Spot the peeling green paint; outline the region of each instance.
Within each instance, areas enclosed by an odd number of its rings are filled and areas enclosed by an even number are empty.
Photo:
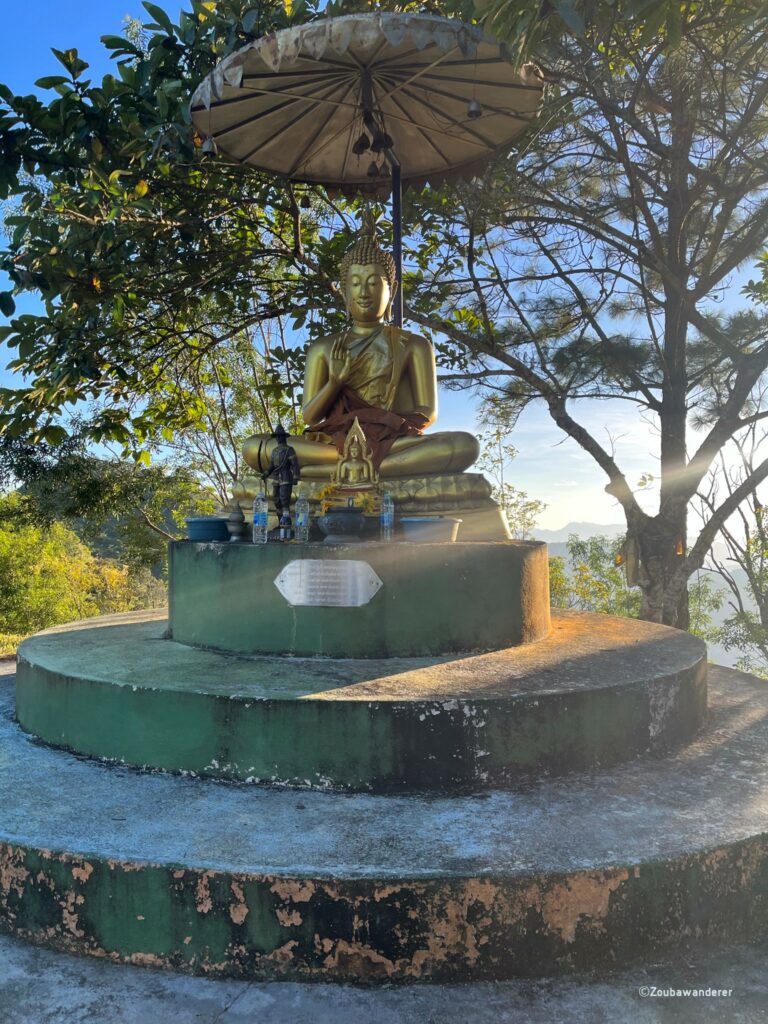
[[[689,940],[734,941],[764,935],[768,924],[768,842],[762,837],[674,859],[571,873],[388,881],[240,875],[157,865],[100,860],[0,844],[0,927],[32,941],[90,955],[208,975],[356,980],[478,980],[609,968],[634,962]]]

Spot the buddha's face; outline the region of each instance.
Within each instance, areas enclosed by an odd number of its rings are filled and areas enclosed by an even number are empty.
[[[361,449],[359,443],[355,440],[353,440],[350,445],[349,452],[350,458],[355,461],[359,461],[361,454]]]
[[[364,325],[379,323],[385,316],[391,300],[391,290],[385,269],[378,264],[352,264],[346,276],[345,289],[345,299],[348,310],[354,322]]]

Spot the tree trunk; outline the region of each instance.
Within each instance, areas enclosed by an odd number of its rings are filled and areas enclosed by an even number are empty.
[[[681,578],[679,573],[680,563],[684,556],[687,509],[684,504],[676,510],[675,516],[656,517],[636,526],[635,532],[640,552],[640,566],[639,583],[642,595],[640,618],[685,630],[689,628],[690,623],[687,578]]]
[[[686,294],[689,271],[687,264],[687,219],[690,212],[688,173],[692,123],[686,108],[686,98],[678,85],[671,92],[672,141],[669,158],[670,169],[667,196],[668,229],[666,250],[663,255],[669,274],[663,285],[665,296],[664,319],[662,401],[659,415],[661,431],[660,446],[661,479],[660,484],[659,513],[640,540],[641,560],[644,570],[642,617],[683,629],[690,627],[687,582],[677,571],[686,550],[689,466],[687,450],[688,380],[687,353],[688,314]]]

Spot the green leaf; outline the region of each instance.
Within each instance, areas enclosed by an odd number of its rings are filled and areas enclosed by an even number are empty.
[[[260,12],[258,8],[255,8],[248,11],[242,18],[242,25],[243,29],[246,33],[250,33],[253,31],[259,16]]]
[[[575,36],[583,36],[585,32],[585,24],[581,16],[575,9],[569,0],[561,0],[555,4],[556,10],[559,16]]]
[[[40,88],[45,89],[55,88],[53,87],[67,83],[69,80],[62,76],[48,76],[36,80],[35,85]]]
[[[54,445],[60,444],[67,440],[68,436],[68,432],[61,426],[52,425],[44,428],[41,432],[41,438],[47,442]]]
[[[19,245],[26,234],[28,225],[31,223],[31,218],[26,218],[17,225],[12,235],[12,243],[15,247]]]
[[[678,2],[672,1],[668,7],[666,21],[666,30],[668,43],[670,48],[674,49],[680,44],[682,37],[682,18]]]
[[[170,35],[174,35],[174,27],[169,17],[164,10],[157,5],[144,0],[142,5],[153,18],[158,25],[164,29]]]
[[[15,313],[16,305],[11,292],[5,291],[0,293],[0,312],[7,317],[11,317]]]
[[[123,36],[113,35],[102,35],[100,39],[104,46],[109,49],[117,51],[123,51],[127,53],[139,54],[141,51],[132,43]]]
[[[18,358],[25,361],[35,350],[37,346],[37,338],[33,335],[27,334],[19,336],[18,349]]]
[[[644,15],[653,8],[663,8],[664,4],[663,0],[631,0],[627,6],[627,16],[631,19]]]
[[[52,51],[60,62],[71,74],[73,79],[77,79],[82,72],[89,67],[88,63],[79,58],[77,49],[73,48],[63,51],[52,48]]]
[[[658,34],[665,21],[667,13],[667,8],[664,4],[660,4],[650,10],[643,28],[640,41],[643,46],[650,44]]]

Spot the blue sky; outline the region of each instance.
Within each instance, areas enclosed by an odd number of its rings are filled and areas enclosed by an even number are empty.
[[[51,52],[52,47],[62,50],[72,47],[77,48],[81,57],[91,63],[94,72],[99,75],[108,72],[110,63],[100,41],[100,35],[121,33],[124,16],[140,17],[145,13],[138,0],[33,0],[26,3],[12,3],[12,15],[9,9],[5,29],[0,35],[0,80],[21,94],[32,92],[35,79],[58,72],[60,66]]]
[[[14,4],[0,39],[0,80],[20,94],[33,92],[35,79],[58,72],[59,66],[50,49],[76,47],[81,57],[90,63],[93,77],[109,72],[111,63],[99,40],[101,35],[120,33],[126,15],[150,20],[137,0],[29,0]],[[605,478],[590,457],[556,428],[543,408],[536,407],[523,414],[512,439],[519,452],[510,475],[513,484],[549,505],[539,525],[554,530],[574,520],[607,524],[621,522],[623,518],[615,501],[604,493]],[[614,444],[619,462],[633,487],[644,473],[655,473],[656,445],[652,427],[638,419],[637,414],[622,402],[591,403],[589,408],[572,410],[603,443]],[[476,429],[476,402],[468,395],[442,392],[439,429]],[[19,311],[38,309],[34,297],[22,296],[18,301]],[[171,12],[178,10],[176,4],[166,4]],[[644,500],[653,501],[653,491]]]

